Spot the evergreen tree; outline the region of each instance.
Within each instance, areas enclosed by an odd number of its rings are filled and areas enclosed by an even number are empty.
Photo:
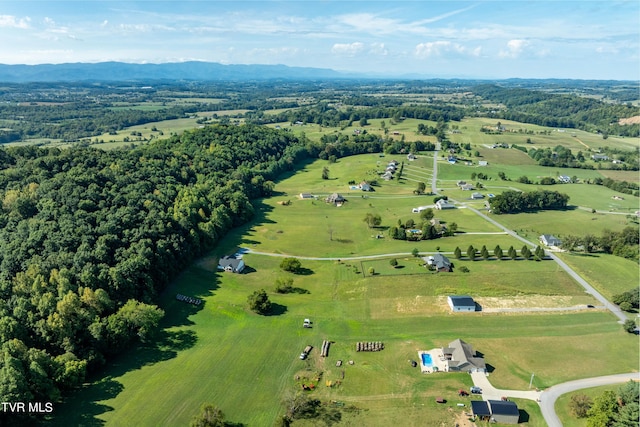
[[[503,252],[500,246],[498,244],[494,249],[494,254],[497,259],[500,260],[503,258]]]
[[[488,250],[487,249],[485,245],[483,245],[480,251],[480,254],[483,259],[486,260],[488,259],[490,255]]]
[[[507,253],[508,253],[508,256],[513,260],[515,260],[517,257],[517,253],[513,246],[510,246]]]
[[[454,251],[454,255],[456,259],[460,259],[462,255],[461,252],[460,248],[457,245]]]
[[[472,261],[474,261],[476,256],[476,249],[471,245],[470,245],[467,250],[467,254],[468,258]]]

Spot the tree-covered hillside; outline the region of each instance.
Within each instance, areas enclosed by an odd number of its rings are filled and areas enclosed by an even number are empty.
[[[249,199],[271,193],[276,175],[292,168],[308,151],[290,134],[255,126],[213,126],[135,149],[108,151],[85,148],[63,150],[22,147],[0,149],[0,331],[0,399],[11,402],[54,401],[67,389],[80,384],[88,371],[99,366],[110,356],[122,350],[134,341],[147,339],[162,316],[162,311],[153,305],[157,295],[185,265],[214,244],[232,227],[252,218],[253,208]]]

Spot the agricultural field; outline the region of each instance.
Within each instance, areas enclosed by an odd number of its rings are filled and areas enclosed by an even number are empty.
[[[482,353],[492,370],[490,380],[498,388],[527,389],[531,372],[536,372],[534,386],[542,389],[572,379],[637,370],[638,338],[623,331],[607,310],[585,307],[599,304],[552,261],[453,259],[453,249],[486,246],[492,253],[494,246],[522,248],[522,243],[459,204],[459,209],[434,212],[442,224],[458,223],[456,236],[416,242],[391,240],[385,231],[399,221],[421,220],[413,207],[433,204],[433,196],[413,194],[416,183],[407,177],[433,174],[433,153],[419,153],[417,161],[405,163],[406,179],[379,181],[372,193],[350,188],[350,182],[375,179],[392,156],[366,154],[339,159],[335,164],[320,160],[305,164],[276,183],[273,196],[255,203],[257,215],[251,223],[233,230],[214,252],[186,270],[162,296],[161,307],[166,311],[157,345],[142,346],[116,360],[105,373],[60,407],[56,418],[67,424],[92,424],[185,425],[203,402],[215,402],[232,421],[252,425],[272,425],[284,413],[287,403],[304,385],[313,384],[315,389],[304,394],[333,404],[342,414],[342,424],[385,426],[402,417],[405,425],[439,426],[465,418],[470,398],[457,396],[457,390],[472,385],[469,374],[422,374],[407,361],[416,359],[418,351],[444,346],[460,337]],[[543,226],[557,221],[598,223],[588,211],[538,213],[540,225],[525,219],[518,223],[519,215],[501,216],[499,220],[534,241]],[[620,282],[634,279],[633,262],[617,259],[592,266],[564,257],[590,280],[603,280],[616,271]],[[432,273],[410,252],[416,247],[422,255],[441,251],[454,261],[453,273]],[[243,256],[248,268],[240,275],[217,272],[217,258],[243,248],[251,250]],[[472,294],[484,311],[452,315],[445,300],[448,294]],[[275,307],[269,316],[260,316],[247,310],[247,295],[264,287]],[[527,427],[545,425],[535,402],[519,401]],[[302,274],[284,273],[279,267],[283,255],[301,257]],[[281,295],[274,291],[275,281],[290,277],[297,292]],[[356,342],[384,342],[384,351],[356,352]],[[198,308],[175,299],[177,293],[202,299],[205,303]],[[383,224],[371,229],[363,220],[367,213],[380,214]],[[348,200],[338,207],[323,200],[338,191]],[[332,342],[327,358],[318,354],[324,339]],[[297,357],[306,345],[315,346],[305,361]],[[298,197],[301,192],[316,194],[317,199],[303,200]],[[311,318],[313,328],[302,328],[303,318]],[[299,420],[294,426],[313,426],[312,421]],[[329,168],[329,179],[321,179],[323,167]],[[435,403],[436,397],[444,397],[446,404]],[[608,296],[619,289],[601,290]],[[397,259],[398,267],[392,267],[389,259]],[[466,202],[459,192],[454,199]],[[609,262],[612,268],[599,268]]]

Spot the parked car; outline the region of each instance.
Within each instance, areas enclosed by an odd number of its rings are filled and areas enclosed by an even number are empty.
[[[470,392],[473,394],[480,394],[482,393],[482,389],[481,388],[476,386],[472,386],[470,389]]]

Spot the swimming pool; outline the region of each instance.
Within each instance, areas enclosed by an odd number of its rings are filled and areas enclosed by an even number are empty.
[[[431,354],[427,353],[422,353],[421,356],[422,361],[422,365],[426,367],[434,367],[433,362]]]

